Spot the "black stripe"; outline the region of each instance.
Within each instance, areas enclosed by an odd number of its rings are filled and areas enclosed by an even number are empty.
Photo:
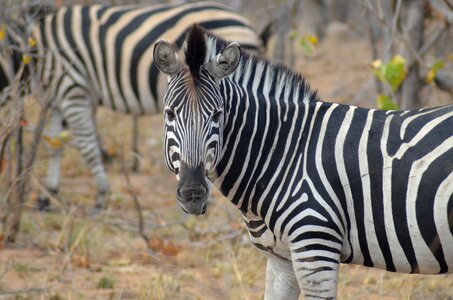
[[[68,8],[65,13],[64,16],[63,23],[64,21],[63,28],[66,39],[71,49],[65,50],[67,51],[71,51],[75,53],[81,63],[83,63],[83,60],[80,54],[80,52],[74,40],[72,26],[72,14],[73,10]],[[83,70],[78,70],[81,71]]]
[[[80,23],[83,41],[90,58],[90,61],[93,65],[93,67],[95,74],[96,79],[100,86],[102,84],[100,78],[99,71],[97,68],[96,61],[94,57],[93,48],[94,45],[91,44],[90,35],[90,29],[92,25],[90,17],[90,9],[94,9],[89,6],[83,6],[81,10],[81,16]],[[98,105],[104,105],[104,101],[103,97],[98,97]],[[98,11],[98,18],[101,13],[105,9]],[[101,86],[98,87],[101,88]]]
[[[384,211],[383,200],[383,193],[382,189],[383,183],[383,155],[380,149],[380,144],[382,136],[383,128],[386,116],[384,111],[375,111],[369,132],[367,148],[368,167],[370,171],[370,185],[371,203],[374,223],[373,223],[379,245],[383,255],[386,265],[386,270],[395,272],[396,270],[393,260],[391,249],[388,240],[386,231]]]

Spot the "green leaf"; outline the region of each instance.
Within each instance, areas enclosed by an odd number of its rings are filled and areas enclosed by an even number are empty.
[[[395,92],[407,76],[407,71],[405,67],[405,63],[406,63],[404,58],[396,54],[389,62],[385,64],[381,64],[381,63],[373,65],[373,73],[383,82],[388,84],[391,88],[393,92]]]
[[[112,278],[108,276],[103,276],[99,281],[97,285],[98,288],[101,289],[112,289],[114,286],[114,282]]]
[[[308,55],[312,55],[318,42],[318,40],[316,36],[312,35],[308,35],[300,38],[299,43],[300,45]]]
[[[393,92],[395,92],[404,80],[406,78],[407,72],[406,68],[405,67],[405,63],[406,63],[404,58],[398,55],[396,57],[395,55],[387,65],[387,69],[385,75],[386,80],[387,80],[391,87]]]
[[[397,104],[393,101],[391,97],[387,96],[388,95],[379,94],[376,99],[376,104],[377,102],[378,109],[383,110],[398,110],[399,108]]]
[[[426,82],[429,83],[433,82],[438,71],[445,66],[445,62],[441,60],[437,60],[428,72],[425,79]]]

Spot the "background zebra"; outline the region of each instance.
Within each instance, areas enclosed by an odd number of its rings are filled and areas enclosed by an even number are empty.
[[[240,50],[237,43],[230,44],[194,26],[188,34],[185,63],[178,59],[170,43],[162,41],[156,44],[154,57],[159,69],[169,77],[169,87],[165,99],[165,118],[164,137],[166,162],[178,179],[177,199],[183,210],[192,214],[203,214],[206,210],[210,181],[241,210],[253,244],[268,256],[265,299],[298,299],[301,289],[306,299],[336,299],[339,263],[354,263],[395,272],[434,274],[451,272],[453,265],[453,146],[453,106],[407,111],[381,111],[320,101],[301,76],[285,68],[248,55]]]
[[[101,156],[94,119],[97,106],[104,106],[118,112],[132,114],[136,116],[155,113],[161,110],[162,87],[165,83],[153,63],[152,46],[157,39],[171,40],[179,47],[183,44],[185,30],[196,21],[206,28],[228,39],[238,39],[250,49],[257,51],[261,46],[259,38],[246,19],[222,4],[205,2],[193,4],[177,5],[103,6],[99,5],[63,7],[48,15],[36,25],[33,34],[37,42],[36,55],[41,58],[35,62],[39,80],[51,95],[52,110],[49,135],[56,136],[61,132],[63,120],[72,131],[75,143],[93,174],[97,185],[97,207],[103,207],[109,187]],[[49,163],[46,187],[53,194],[57,193],[60,179],[60,161],[63,148],[52,149],[53,153]],[[38,200],[39,207],[46,208],[49,202],[47,196],[41,195]]]

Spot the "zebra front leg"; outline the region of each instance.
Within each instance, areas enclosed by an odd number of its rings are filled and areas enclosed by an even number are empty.
[[[73,133],[73,139],[74,143],[81,153],[84,161],[94,176],[97,188],[96,209],[101,209],[105,207],[107,198],[109,193],[109,185],[108,180],[102,160],[102,156],[94,119],[91,102],[85,96],[75,97],[73,94],[72,97],[62,102],[62,109],[64,117]]]
[[[293,268],[291,263],[278,258],[272,257],[268,257],[267,263],[266,276],[265,300],[284,300],[299,299],[300,291],[296,277],[294,273]]]
[[[329,245],[333,242],[310,244],[301,242],[306,245],[295,247],[291,250],[291,255],[295,274],[305,300],[312,299],[336,299],[340,255],[338,251]]]
[[[61,114],[57,109],[53,109],[50,117],[47,137],[50,139],[49,148],[50,155],[47,168],[47,175],[45,181],[45,187],[48,193],[52,196],[54,196],[58,193],[60,181],[60,168],[61,160],[64,149],[63,143],[58,144],[52,142],[56,139],[60,139],[60,134],[63,129],[63,120]],[[37,208],[42,211],[48,211],[51,207],[48,194],[41,192],[37,200]]]

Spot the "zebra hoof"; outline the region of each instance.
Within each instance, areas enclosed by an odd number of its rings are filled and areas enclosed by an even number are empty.
[[[44,196],[39,196],[36,202],[36,209],[39,211],[46,212],[50,211],[52,207],[51,206],[49,198],[48,198]]]
[[[107,204],[108,194],[110,193],[106,192],[99,192],[97,196],[95,208],[94,209],[100,212],[101,211],[102,211],[106,208]]]

